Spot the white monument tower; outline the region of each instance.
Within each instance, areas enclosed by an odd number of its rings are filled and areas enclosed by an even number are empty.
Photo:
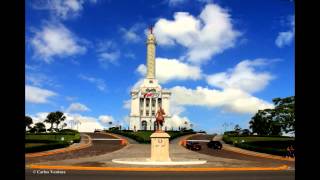
[[[155,119],[156,121],[156,113],[161,106],[166,114],[165,116],[165,121],[163,127],[164,131],[167,127],[167,123],[171,121],[171,117],[170,112],[169,105],[171,94],[169,90],[162,89],[158,82],[155,75],[156,73],[156,64],[155,60],[156,42],[155,36],[152,32],[152,28],[150,28],[147,38],[146,44],[147,46],[147,71],[146,76],[141,86],[137,89],[133,89],[131,92],[131,111],[130,116],[129,129],[134,131],[141,130],[155,130],[156,126]]]

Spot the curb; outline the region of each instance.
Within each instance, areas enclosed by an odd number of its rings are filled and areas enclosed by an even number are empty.
[[[164,168],[166,167],[160,168],[150,168],[144,167],[146,168],[140,167],[142,168],[121,167],[99,167],[79,166],[58,166],[38,165],[29,165],[25,168],[34,169],[45,169],[66,170],[77,170],[98,171],[175,171],[182,172],[180,171],[189,172],[193,172],[214,171],[273,171],[288,170],[288,166],[287,165],[283,165],[275,167],[241,167],[237,168],[227,167],[222,167],[202,168]]]
[[[68,147],[60,149],[47,151],[34,153],[29,153],[25,154],[25,157],[28,158],[38,157],[42,156],[46,156],[60,153],[69,152],[71,151],[83,149],[88,147],[92,146],[92,141],[91,137],[85,134],[83,135],[86,136],[87,136],[89,141],[85,144],[81,145],[77,147]]]
[[[258,153],[254,151],[250,151],[252,153],[246,152],[244,151],[248,151],[250,150],[247,150],[239,148],[239,149],[240,150],[234,149],[232,148],[237,148],[239,147],[232,147],[232,145],[230,149],[230,147],[225,147],[223,148],[224,150],[233,152],[246,155],[258,157],[270,159],[274,159],[278,160],[287,161],[295,162],[295,159],[290,159],[284,158],[280,156],[271,155],[267,154],[256,154]]]

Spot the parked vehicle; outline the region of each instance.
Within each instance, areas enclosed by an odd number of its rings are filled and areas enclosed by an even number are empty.
[[[95,128],[94,133],[102,132],[102,130],[100,129],[96,129]]]
[[[186,144],[186,148],[191,150],[196,151],[201,150],[201,146],[198,142],[194,142],[188,141]]]
[[[218,149],[216,150],[221,150],[222,148],[222,143],[219,141],[212,141],[211,139],[211,141],[207,143],[207,147],[209,148]]]

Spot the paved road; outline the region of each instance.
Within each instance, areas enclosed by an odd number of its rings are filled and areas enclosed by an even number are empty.
[[[219,151],[211,149],[207,147],[207,142],[199,142],[202,148],[200,151],[196,151],[196,152],[216,157],[226,158],[233,159],[250,161],[254,162],[258,162],[263,163],[263,164],[272,166],[277,165],[281,165],[285,164],[292,168],[296,167],[295,166],[295,162],[289,161],[285,161],[273,159],[264,158],[247,155],[242,154],[225,150],[223,150],[223,149]],[[215,136],[211,135],[202,135],[198,134],[200,135],[196,135],[189,138],[187,139],[194,140],[210,140]]]
[[[50,161],[55,161],[69,159],[87,157],[91,156],[95,156],[107,153],[120,149],[125,146],[124,145],[120,145],[120,141],[98,141],[93,140],[92,142],[92,146],[89,147],[84,149],[72,151],[64,153],[55,154],[47,156],[36,157],[30,158],[26,158],[26,164],[33,163],[45,162]],[[92,138],[110,138],[115,139],[115,137],[104,134],[96,133],[84,133],[88,135]]]
[[[241,172],[130,172],[100,171],[62,171],[63,174],[54,174],[49,172],[51,171],[46,170],[48,174],[33,174],[33,170],[26,170],[26,180],[86,180],[90,179],[97,180],[139,180],[143,179],[148,180],[150,179],[155,180],[195,180],[193,179],[202,180],[259,180],[295,180],[294,171],[263,171]],[[37,173],[43,173],[43,169]]]

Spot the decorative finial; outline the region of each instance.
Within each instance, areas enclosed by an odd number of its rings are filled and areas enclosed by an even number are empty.
[[[153,34],[153,27],[151,25],[149,28],[151,34]]]

